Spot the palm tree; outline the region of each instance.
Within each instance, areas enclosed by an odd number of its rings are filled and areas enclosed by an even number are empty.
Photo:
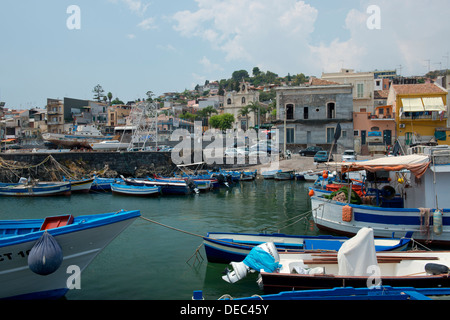
[[[198,112],[202,117],[203,118],[210,118],[213,113],[214,113],[218,114],[218,111],[212,106],[207,106]],[[209,123],[208,121],[208,125],[209,127]]]
[[[253,111],[254,115],[255,122],[254,124],[254,128],[257,125],[259,125],[259,115],[257,118],[257,113],[258,111],[258,116],[261,108],[261,106],[258,101],[257,103],[253,101],[249,103],[248,106],[251,111]]]
[[[245,117],[246,119],[246,130],[248,130],[248,114],[250,113],[250,109],[248,105],[247,105],[245,106],[244,106],[239,110],[238,114],[241,116]]]

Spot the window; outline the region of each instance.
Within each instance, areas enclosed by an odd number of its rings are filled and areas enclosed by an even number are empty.
[[[286,143],[289,144],[293,144],[295,140],[294,137],[295,133],[295,129],[293,128],[286,128]]]
[[[355,130],[354,132],[354,136],[359,136],[359,134],[358,130]]]
[[[286,105],[286,119],[289,120],[293,120],[294,118],[294,105],[290,104]]]
[[[230,98],[227,99],[227,104],[230,105],[232,103]]]
[[[246,102],[245,96],[244,98],[243,96],[241,102],[242,100],[242,104],[245,104]]]
[[[327,117],[328,119],[332,119],[335,118],[335,103],[331,102],[327,104]]]
[[[327,128],[327,143],[333,143],[334,140],[335,128]]]
[[[357,98],[363,98],[364,96],[364,84],[362,83],[358,83],[357,86]]]
[[[308,107],[304,107],[304,119],[308,119],[309,117],[309,108]]]

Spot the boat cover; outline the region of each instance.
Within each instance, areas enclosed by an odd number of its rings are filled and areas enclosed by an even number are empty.
[[[259,271],[263,270],[266,272],[273,272],[277,269],[281,267],[281,266],[270,253],[266,251],[261,247],[257,246],[258,247],[254,247],[243,261],[243,263],[253,270]]]
[[[344,162],[337,163],[338,166],[342,166],[343,168],[342,172],[348,172],[353,171],[366,170],[371,172],[382,171],[399,171],[405,169],[411,171],[418,179],[425,173],[428,168],[430,164],[430,158],[426,155],[404,155],[406,156],[388,157],[384,157],[366,161]]]
[[[361,228],[358,232],[356,236],[344,242],[338,252],[338,258],[339,276],[369,276],[373,274],[368,267],[374,266],[378,266],[374,241],[373,230],[370,228]]]

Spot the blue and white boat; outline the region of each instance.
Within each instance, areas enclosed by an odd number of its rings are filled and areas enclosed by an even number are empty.
[[[2,254],[2,260],[0,264],[0,298],[7,299],[34,299],[59,298],[67,293],[70,285],[76,285],[75,281],[69,285],[68,278],[75,272],[71,269],[75,266],[77,271],[82,272],[103,249],[135,220],[140,215],[140,211],[121,211],[103,214],[83,215],[75,217],[70,215],[27,220],[0,220],[0,247]],[[44,233],[51,236],[60,247],[63,257],[62,261],[57,269],[46,275],[35,273],[29,264],[30,251],[34,248],[36,243],[43,237]],[[50,264],[52,262],[49,255],[46,262]]]
[[[348,237],[339,237],[327,235],[311,236],[276,234],[261,234],[239,233],[227,233],[209,232],[203,239],[206,254],[208,262],[223,263],[228,263],[232,261],[242,261],[250,252],[252,248],[267,242],[273,242],[279,252],[299,252],[315,250],[324,251],[331,251],[335,252],[339,250],[343,243],[349,239]],[[406,250],[411,241],[410,237],[407,236],[399,239],[393,238],[389,238],[375,239],[376,251],[401,251]]]
[[[379,286],[373,286],[368,288],[338,287],[330,289],[303,290],[291,291],[284,291],[276,294],[258,295],[254,295],[249,297],[237,298],[232,298],[233,301],[251,300],[262,301],[281,300],[286,301],[290,300],[299,301],[327,301],[340,300],[363,301],[369,300],[372,301],[395,301],[434,300],[430,297],[446,296],[450,295],[450,288],[425,288],[403,287]],[[203,296],[202,291],[195,291],[193,295],[195,300],[202,300]],[[224,295],[218,300],[230,300],[230,295]]]
[[[37,183],[4,183],[0,184],[0,196],[28,197],[56,196],[64,195],[66,196],[71,194],[71,182],[39,182]]]
[[[157,186],[137,186],[122,184],[111,184],[111,190],[113,194],[132,196],[154,197],[159,196],[161,193],[161,187]]]
[[[91,186],[91,190],[94,191],[111,191],[111,184],[114,183],[119,183],[123,182],[123,180],[119,178],[106,178],[95,176],[94,175],[94,180]]]
[[[261,171],[261,174],[264,179],[274,179],[276,174],[279,172],[283,171],[281,170],[267,170],[265,171]]]
[[[372,228],[376,237],[387,237],[391,236],[400,237],[404,236],[406,232],[413,232],[412,236],[416,242],[446,246],[450,245],[450,201],[448,185],[450,178],[450,149],[448,153],[427,155],[410,155],[395,157],[386,157],[368,161],[344,162],[339,164],[345,171],[358,170],[365,170],[370,173],[365,182],[365,190],[375,190],[375,195],[366,194],[361,198],[361,203],[351,203],[330,199],[322,192],[318,192],[310,198],[314,222],[319,229],[341,234],[347,236],[355,235],[361,228],[366,227]],[[390,185],[384,184],[384,189],[392,191],[384,194],[383,190],[377,190],[376,185],[380,185],[376,180],[371,184],[376,186],[371,188],[368,183],[375,177],[383,176]],[[345,209],[347,214],[343,214]]]
[[[160,181],[147,179],[127,178],[121,176],[122,180],[128,185],[141,186],[155,186],[160,187],[163,195],[185,195],[193,193],[195,188],[195,183],[194,185],[190,185],[185,181],[180,182],[176,181]]]
[[[293,180],[295,178],[295,174],[294,171],[279,171],[274,175],[274,179],[277,180]]]

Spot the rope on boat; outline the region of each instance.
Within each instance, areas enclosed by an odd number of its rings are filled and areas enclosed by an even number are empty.
[[[169,226],[153,220],[140,216],[140,218],[149,222],[154,223],[161,226],[177,231],[191,235],[198,237],[204,238],[202,237],[204,236],[197,234],[196,234],[186,231],[173,227]]]

